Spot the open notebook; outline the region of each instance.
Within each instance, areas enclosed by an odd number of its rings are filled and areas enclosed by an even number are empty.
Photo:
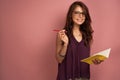
[[[111,48],[104,50],[97,53],[89,57],[82,60],[80,61],[83,62],[90,64],[93,64],[92,60],[96,59],[103,60],[107,59],[109,56],[111,49]]]

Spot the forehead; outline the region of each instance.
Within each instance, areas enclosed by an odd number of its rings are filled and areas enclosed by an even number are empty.
[[[74,10],[74,11],[78,11],[83,12],[83,10],[81,6],[76,6]]]

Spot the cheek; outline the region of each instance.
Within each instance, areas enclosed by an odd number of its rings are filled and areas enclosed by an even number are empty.
[[[84,22],[83,23],[85,22],[86,18],[84,18]]]
[[[83,17],[84,21],[85,21],[85,19],[87,18]]]
[[[72,19],[73,23],[77,23],[77,20],[74,18]]]
[[[72,16],[72,21],[75,22],[76,21],[76,17]]]
[[[75,18],[72,18],[73,23],[75,20]]]
[[[85,18],[83,18],[83,22],[85,22]]]

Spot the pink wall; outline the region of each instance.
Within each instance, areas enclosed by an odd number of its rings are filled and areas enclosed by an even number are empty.
[[[0,44],[0,72],[1,78],[0,80],[55,80],[57,71],[57,63],[55,59],[55,43],[56,33],[51,30],[56,29],[61,29],[64,24],[66,13],[69,6],[74,0],[59,0],[61,1],[55,0],[48,1],[42,0],[0,0],[0,33],[1,37]],[[112,48],[110,58],[100,65],[96,66],[95,65],[91,65],[91,80],[119,80],[120,78],[119,73],[120,75],[120,64],[119,60],[120,60],[119,56],[120,48],[119,36],[120,32],[120,23],[119,25],[120,17],[120,11],[119,7],[120,0],[88,0],[81,0],[87,4],[90,10],[91,15],[93,22],[92,24],[95,32],[94,33],[94,42],[92,48],[92,53],[98,52],[99,51],[110,47]]]

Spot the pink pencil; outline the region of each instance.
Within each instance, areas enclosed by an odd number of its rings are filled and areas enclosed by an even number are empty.
[[[55,29],[52,31],[59,32],[61,30]]]

